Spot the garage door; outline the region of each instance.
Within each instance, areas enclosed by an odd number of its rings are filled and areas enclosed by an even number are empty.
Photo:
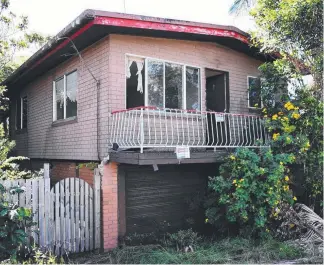
[[[192,202],[198,201],[194,198],[202,197],[206,190],[207,182],[207,176],[202,169],[202,165],[167,165],[159,166],[159,171],[153,171],[153,166],[125,166],[123,169],[125,173],[126,213],[126,234],[137,233],[146,233],[159,231],[173,231],[184,228],[189,219],[198,223],[203,220],[204,216],[201,208],[199,213],[196,209],[192,209]]]

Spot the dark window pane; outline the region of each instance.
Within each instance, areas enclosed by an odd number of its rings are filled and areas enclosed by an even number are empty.
[[[183,85],[182,78],[182,66],[177,64],[165,63],[165,107],[167,108],[171,108],[182,109],[183,107],[182,101],[183,97],[182,96],[183,91],[182,90]]]
[[[22,109],[23,107],[22,112],[22,128],[27,128],[27,112],[28,110],[27,97],[23,97],[22,100]]]
[[[16,129],[21,129],[21,98],[19,98],[16,102]]]
[[[148,78],[147,76],[148,84],[148,106],[153,106],[162,108],[164,107],[163,96],[163,63],[159,61],[149,60],[147,69],[148,73]]]
[[[248,86],[249,103],[249,107],[253,107],[260,108],[261,106],[261,89],[260,80],[259,78],[249,77],[248,80]]]
[[[187,66],[186,69],[186,107],[187,109],[200,110],[200,72],[198,68],[190,67]]]
[[[57,120],[62,119],[64,119],[64,79],[62,78],[55,82],[55,89],[56,107],[56,118]]]
[[[77,116],[77,73],[76,71],[66,76],[66,118],[73,117]]]

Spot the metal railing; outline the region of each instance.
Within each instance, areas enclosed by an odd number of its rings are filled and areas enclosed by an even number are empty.
[[[177,146],[186,146],[194,148],[213,148],[222,147],[226,148],[247,147],[253,148],[258,147],[267,146],[268,135],[265,130],[263,120],[260,116],[240,114],[190,110],[172,109],[162,109],[154,107],[140,107],[125,110],[112,112],[110,124],[109,139],[110,145],[117,144],[119,148],[139,148],[142,153],[145,148],[174,148]]]

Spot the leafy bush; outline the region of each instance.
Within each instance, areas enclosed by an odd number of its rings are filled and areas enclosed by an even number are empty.
[[[205,204],[207,208],[206,213],[207,218],[206,222],[211,223],[221,229],[220,225],[224,226],[230,223],[236,223],[241,229],[248,227],[248,234],[255,233],[265,235],[269,231],[268,226],[271,219],[276,219],[280,211],[281,205],[285,203],[292,204],[295,198],[289,188],[289,172],[285,166],[286,165],[293,162],[295,158],[293,155],[283,154],[274,155],[270,149],[260,149],[259,153],[250,149],[241,148],[227,158],[226,162],[220,167],[220,176],[209,178],[209,190],[210,192]]]
[[[186,251],[184,252],[193,251],[194,246],[197,246],[202,239],[198,234],[197,232],[194,232],[191,228],[187,230],[181,230],[175,233],[170,234],[170,233],[167,234],[163,242],[165,245],[170,246],[177,247],[175,248],[179,251]]]
[[[27,242],[27,237],[26,230],[34,224],[32,221],[32,213],[31,209],[20,207],[16,204],[11,202],[9,198],[12,194],[24,192],[24,190],[19,187],[14,187],[7,191],[1,183],[0,185],[0,260],[8,259],[9,258],[13,261],[17,261],[18,254],[28,249]]]

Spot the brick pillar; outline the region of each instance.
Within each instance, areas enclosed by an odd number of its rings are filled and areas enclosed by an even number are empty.
[[[103,244],[104,250],[108,250],[117,247],[118,243],[118,203],[117,172],[118,164],[114,162],[108,162],[110,163],[104,166],[102,181],[102,216],[103,232],[102,230],[103,236]]]

